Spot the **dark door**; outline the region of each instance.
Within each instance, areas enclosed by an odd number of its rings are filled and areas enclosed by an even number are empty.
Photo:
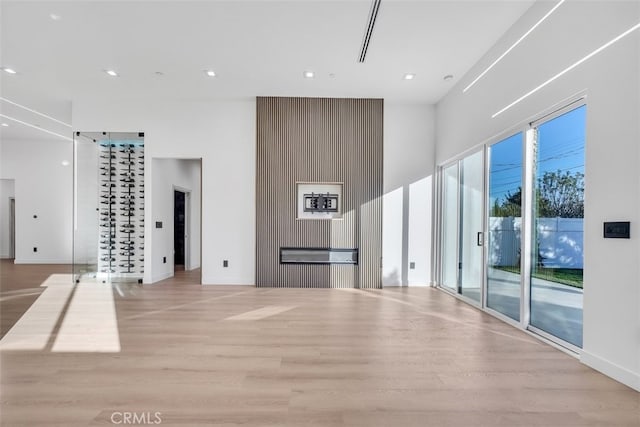
[[[184,265],[185,251],[185,193],[180,191],[175,190],[174,193],[174,265]]]
[[[14,259],[15,257],[15,199],[10,197],[10,241],[9,258]]]

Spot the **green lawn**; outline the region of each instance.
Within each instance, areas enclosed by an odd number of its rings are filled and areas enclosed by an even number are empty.
[[[533,277],[578,288],[583,289],[583,269],[547,268],[534,267],[535,269],[532,275]],[[495,266],[494,268],[501,270],[519,274],[521,270],[517,267],[505,266]]]

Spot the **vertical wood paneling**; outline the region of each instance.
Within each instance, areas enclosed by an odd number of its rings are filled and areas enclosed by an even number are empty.
[[[260,287],[322,287],[381,288],[381,260],[383,161],[383,101],[378,99],[347,99],[258,97],[257,101],[256,248],[256,284]],[[343,220],[296,220],[296,182],[343,182]],[[279,249],[284,246],[307,247],[359,248],[359,265],[279,265]]]

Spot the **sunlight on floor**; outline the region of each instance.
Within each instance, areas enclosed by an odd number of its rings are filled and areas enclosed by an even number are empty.
[[[231,316],[223,320],[258,320],[263,319],[267,317],[273,316],[295,308],[295,306],[267,306],[262,308],[244,313],[237,315]]]
[[[71,274],[52,274],[40,285],[46,288],[39,297],[0,341],[0,350],[45,351],[52,337],[55,337],[51,352],[117,352],[121,350],[113,291],[111,285],[95,282],[82,282],[74,285]],[[55,328],[62,319],[59,329],[56,334]]]
[[[40,285],[46,288],[39,297],[0,341],[0,350],[31,350],[36,351],[45,349],[53,331],[74,287],[71,275],[67,274],[52,274]]]
[[[113,291],[111,285],[99,283],[84,283],[80,282],[77,286],[70,305],[64,318],[51,352],[120,352],[120,343]]]

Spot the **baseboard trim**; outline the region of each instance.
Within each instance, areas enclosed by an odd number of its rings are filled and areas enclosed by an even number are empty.
[[[202,283],[203,286],[228,286],[226,285],[235,286],[251,286],[255,287],[256,286],[255,284],[243,283]]]
[[[174,276],[174,273],[172,272],[167,272],[160,275],[151,277],[151,284],[156,283],[156,282],[170,278]]]
[[[640,375],[593,354],[583,350],[581,354],[580,361],[584,364],[640,392]]]

